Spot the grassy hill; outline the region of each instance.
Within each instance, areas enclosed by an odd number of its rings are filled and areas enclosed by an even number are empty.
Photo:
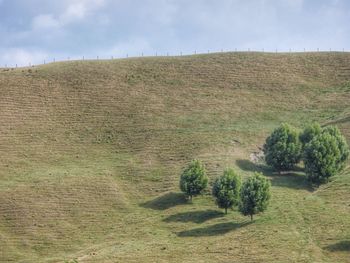
[[[144,58],[108,61],[72,61],[12,70],[0,68],[0,262],[7,262],[94,262],[350,262],[350,168],[347,169],[332,182],[315,190],[308,185],[301,170],[278,176],[264,166],[251,161],[252,154],[259,152],[266,136],[281,122],[286,121],[300,128],[314,120],[326,124],[337,124],[350,142],[350,53],[323,53],[277,54],[252,53],[230,53],[177,57]],[[226,216],[216,207],[209,194],[194,199],[193,204],[187,204],[178,189],[179,173],[193,157],[205,161],[211,181],[227,166],[234,167],[244,178],[256,171],[261,171],[272,180],[272,198],[270,207],[252,223],[236,211],[232,211]]]

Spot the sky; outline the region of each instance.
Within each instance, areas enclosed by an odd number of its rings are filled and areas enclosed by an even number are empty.
[[[221,51],[247,50],[266,51],[291,51],[329,50],[350,51],[350,0],[344,0],[146,0],[0,0],[0,67],[5,66],[36,64],[58,60],[89,58],[104,58],[134,56],[172,55],[202,53]]]

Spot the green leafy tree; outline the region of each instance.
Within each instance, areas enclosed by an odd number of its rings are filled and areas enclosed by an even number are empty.
[[[338,171],[340,171],[345,168],[346,162],[348,159],[350,154],[349,147],[344,136],[341,133],[339,129],[335,126],[329,126],[323,129],[323,133],[327,133],[334,137],[336,139],[339,151],[340,151],[340,157],[337,161],[337,165]]]
[[[253,221],[253,215],[266,210],[269,203],[270,197],[271,196],[270,191],[270,182],[260,173],[256,173],[247,179],[243,184],[240,193],[240,202],[239,209],[242,214],[247,216],[248,214],[251,218]]]
[[[312,140],[313,138],[322,133],[322,129],[319,123],[315,122],[311,124],[307,126],[306,126],[302,133],[300,135],[300,140],[303,145],[304,146]]]
[[[184,192],[192,201],[192,197],[200,194],[207,186],[208,182],[208,178],[206,174],[206,170],[203,164],[198,160],[194,160],[187,166],[189,167],[185,168],[181,175],[180,182],[180,188],[182,192]]]
[[[227,209],[239,204],[239,193],[241,185],[241,181],[240,177],[236,174],[234,170],[229,168],[224,171],[223,175],[216,179],[213,186],[212,190],[212,194],[216,199],[216,204],[221,208],[225,209],[225,214],[227,214]]]
[[[272,133],[266,140],[264,147],[265,160],[267,164],[279,171],[292,169],[301,159],[301,153],[302,145],[300,141],[298,131],[287,124],[281,124],[281,126],[275,129]]]
[[[324,129],[321,134],[315,137],[305,146],[304,157],[305,168],[308,179],[313,183],[317,185],[327,183],[330,179],[333,176],[343,169],[349,156],[349,148],[345,139],[341,134],[338,128],[331,126]]]

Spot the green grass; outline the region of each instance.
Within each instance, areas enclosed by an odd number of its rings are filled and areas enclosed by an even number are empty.
[[[128,262],[350,262],[349,242],[350,238],[350,169],[346,170],[327,185],[314,189],[308,184],[301,168],[279,176],[262,164],[255,164],[250,161],[250,154],[259,151],[267,135],[282,122],[288,122],[300,128],[315,120],[325,124],[337,124],[350,142],[349,101],[350,53],[336,53],[270,54],[266,53],[225,53],[220,54],[159,58],[147,58],[104,61],[81,61],[50,64],[30,69],[0,70],[0,262]],[[253,223],[235,210],[226,215],[216,207],[209,191],[189,204],[178,190],[178,181],[181,170],[192,158],[199,158],[205,162],[211,182],[228,166],[234,167],[244,178],[259,170],[272,181],[272,199],[268,211],[256,217]]]

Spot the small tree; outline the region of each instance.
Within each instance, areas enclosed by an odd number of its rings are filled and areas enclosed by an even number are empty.
[[[207,187],[208,179],[206,175],[206,171],[204,165],[198,160],[193,160],[183,172],[182,172],[180,180],[180,188],[182,192],[184,192],[192,201],[192,197],[197,195],[199,194]]]
[[[322,133],[322,129],[319,123],[315,122],[307,126],[306,127],[300,135],[300,140],[303,146],[305,147],[307,143],[309,143],[313,138]]]
[[[235,205],[238,205],[239,201],[239,193],[241,185],[241,180],[239,176],[235,173],[233,169],[229,168],[224,171],[223,175],[215,180],[212,190],[212,194],[216,199],[216,204],[221,208],[225,209],[225,214],[227,214],[227,209]]]
[[[344,137],[342,136],[340,132],[336,127],[331,126],[324,129],[321,134],[315,137],[305,146],[304,157],[305,168],[308,179],[313,183],[317,185],[328,182],[332,176],[343,169],[347,160],[349,156],[349,148]]]
[[[252,222],[253,218],[253,215],[266,210],[269,203],[270,196],[270,182],[260,173],[255,173],[254,175],[248,178],[248,180],[243,183],[240,193],[240,197],[241,201],[239,207],[240,212],[244,215],[250,215]]]
[[[301,152],[302,146],[299,139],[299,135],[297,131],[293,128],[287,124],[282,124],[281,126],[275,129],[272,133],[266,140],[264,147],[265,160],[267,164],[279,171],[292,169],[301,159]]]
[[[346,162],[348,159],[350,154],[349,147],[344,136],[341,133],[339,129],[335,126],[329,126],[325,128],[324,127],[323,133],[327,133],[334,137],[336,139],[339,151],[340,151],[340,157],[337,161],[337,165],[338,171],[340,171],[345,168]]]

